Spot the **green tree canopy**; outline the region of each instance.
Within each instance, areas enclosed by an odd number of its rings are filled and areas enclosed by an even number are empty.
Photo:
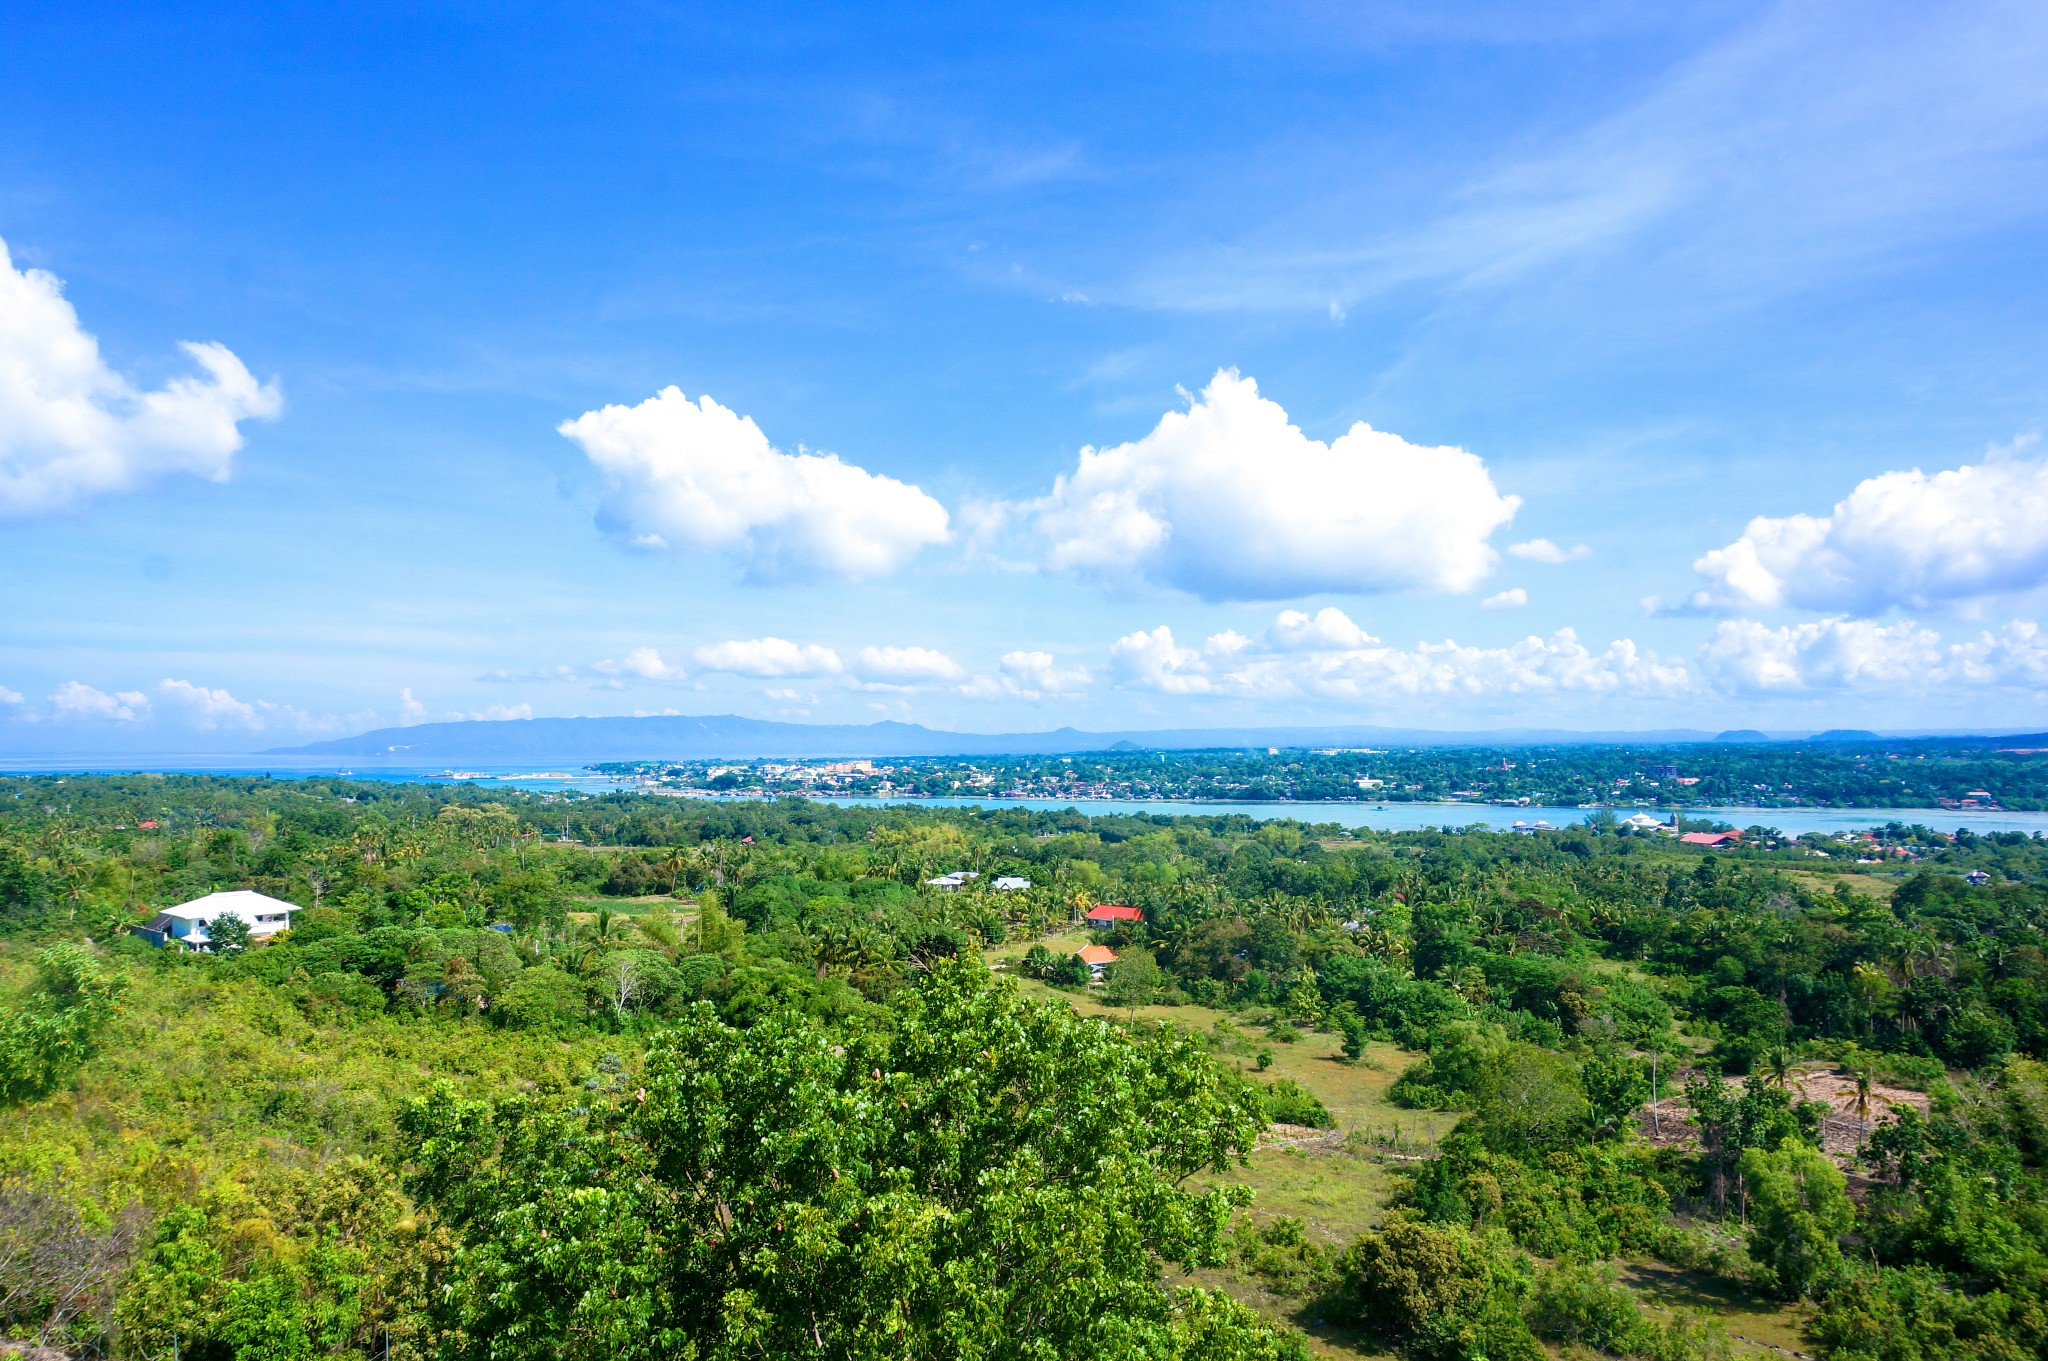
[[[1774,1152],[1752,1147],[1741,1154],[1740,1169],[1749,1191],[1751,1256],[1774,1271],[1780,1291],[1795,1298],[1808,1294],[1823,1277],[1841,1264],[1840,1237],[1851,1229],[1855,1218],[1843,1173],[1821,1152],[1789,1138]]]
[[[1224,1085],[1196,1042],[1171,1030],[1138,1040],[1058,1004],[1030,1003],[971,962],[942,961],[915,982],[889,1035],[845,1037],[787,1012],[738,1031],[700,1005],[655,1041],[638,1076],[613,1073],[571,1107],[563,1099],[464,1103],[446,1089],[409,1107],[402,1120],[417,1194],[437,1207],[460,1236],[442,1306],[470,1357],[633,1358],[693,1356],[1261,1358],[1277,1354],[1271,1329],[1224,1296],[1159,1284],[1160,1266],[1218,1262],[1228,1215],[1247,1198],[1238,1188],[1188,1189],[1192,1174],[1229,1167],[1249,1150],[1260,1122],[1253,1099]]]
[[[40,1098],[64,1084],[95,1051],[117,1009],[126,981],[105,971],[84,948],[66,943],[44,951],[39,957],[37,984],[14,1009],[0,1013],[0,1107]]]
[[[224,913],[207,925],[208,949],[214,953],[223,955],[241,952],[250,946],[251,932],[248,923],[238,916],[231,913]]]

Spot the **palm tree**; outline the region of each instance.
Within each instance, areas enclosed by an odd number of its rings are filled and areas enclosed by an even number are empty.
[[[1772,1049],[1768,1061],[1773,1083],[1782,1090],[1789,1091],[1791,1086],[1790,1077],[1795,1068],[1794,1055],[1787,1046],[1781,1044]]]
[[[669,873],[671,895],[677,891],[680,876],[690,863],[689,853],[680,846],[669,848],[656,867]]]
[[[1871,1108],[1872,1082],[1871,1072],[1867,1065],[1861,1065],[1854,1070],[1856,1097],[1855,1108],[1859,1117],[1859,1143],[1867,1138],[1868,1116]]]
[[[591,961],[630,940],[632,929],[628,918],[607,908],[600,908],[592,922],[583,925],[578,931],[578,949],[576,955],[576,965],[579,970],[588,967]]]
[[[673,921],[649,916],[634,919],[633,924],[642,935],[652,942],[657,950],[671,960],[679,958],[683,951],[683,944]]]

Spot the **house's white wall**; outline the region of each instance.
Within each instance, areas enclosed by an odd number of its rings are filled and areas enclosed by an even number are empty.
[[[205,944],[210,938],[210,926],[224,916],[234,916],[247,924],[252,938],[263,939],[289,929],[291,909],[247,908],[234,904],[228,904],[205,912],[182,912],[174,909],[167,912],[173,919],[173,936],[197,944]],[[263,917],[276,917],[280,919],[267,921]]]

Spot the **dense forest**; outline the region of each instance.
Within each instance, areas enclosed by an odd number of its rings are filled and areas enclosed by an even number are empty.
[[[677,788],[721,792],[801,793],[821,789],[856,795],[1271,801],[1518,801],[1543,806],[1928,808],[1985,807],[2048,809],[2048,736],[2008,738],[1723,742],[1666,745],[1439,746],[1377,750],[1110,751],[1083,755],[884,760],[871,762],[714,761],[613,763],[599,768]]]
[[[304,1357],[1545,1357],[1707,1358],[1754,1351],[1755,1319],[1779,1319],[1800,1351],[1832,1358],[2048,1357],[2048,842],[2014,835],[1943,841],[1939,861],[1882,877],[1772,849],[1702,850],[1595,822],[1524,837],[1473,830],[1384,834],[1274,821],[556,795],[330,780],[70,776],[0,782],[0,1331],[72,1354],[279,1361]],[[245,887],[299,904],[289,932],[258,946],[226,931],[208,951],[153,947],[130,930],[167,905]],[[1281,1167],[1308,1166],[1327,1190],[1297,1205],[1267,1190]],[[1079,922],[1100,903],[1139,909],[1104,931]],[[1115,955],[1097,979],[1075,954],[1084,941]],[[1355,1191],[1355,1223],[1317,1208]]]

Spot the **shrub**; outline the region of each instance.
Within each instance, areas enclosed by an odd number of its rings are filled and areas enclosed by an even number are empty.
[[[386,999],[382,990],[359,974],[328,970],[295,988],[295,999],[303,1012],[311,1019],[350,1019],[383,1011]]]
[[[1544,1354],[1522,1315],[1522,1301],[1528,1289],[1526,1266],[1502,1238],[1396,1218],[1379,1232],[1362,1235],[1344,1255],[1339,1269],[1357,1321],[1376,1341],[1422,1361],[1454,1361],[1482,1354],[1491,1361],[1538,1361]]]
[[[1283,1216],[1260,1228],[1247,1217],[1239,1219],[1233,1229],[1230,1251],[1233,1261],[1277,1293],[1294,1298],[1308,1298],[1320,1294],[1336,1284],[1337,1253],[1309,1239],[1304,1221]]]
[[[1334,1128],[1335,1122],[1327,1108],[1316,1096],[1294,1079],[1281,1077],[1263,1088],[1262,1099],[1267,1117],[1270,1121],[1322,1129]]]
[[[542,966],[526,970],[496,1001],[488,1013],[498,1024],[515,1029],[543,1030],[555,1028],[581,1018],[585,1012],[584,990],[580,982],[564,971],[552,966]]]

